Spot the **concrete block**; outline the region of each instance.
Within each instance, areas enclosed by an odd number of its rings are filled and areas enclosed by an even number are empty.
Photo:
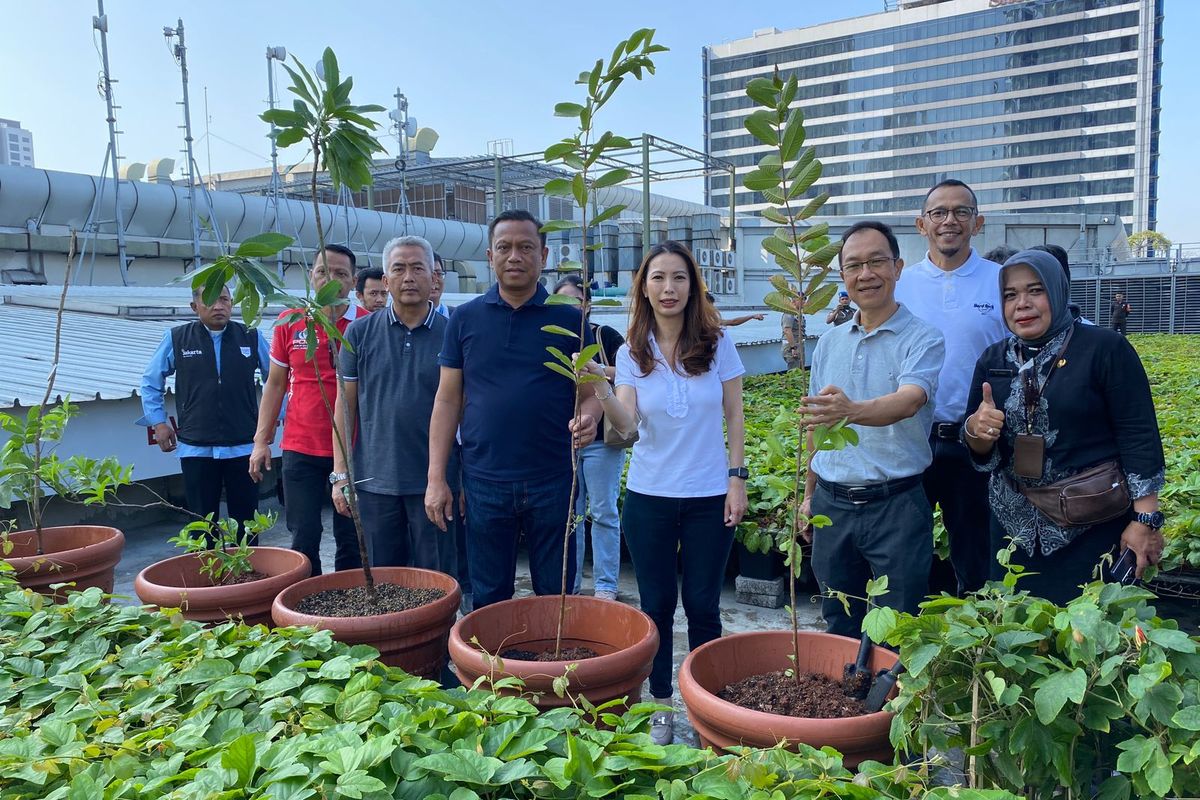
[[[784,605],[786,585],[784,577],[780,577],[773,580],[765,580],[749,578],[738,576],[735,580],[736,599],[740,603],[767,608],[779,608]]]

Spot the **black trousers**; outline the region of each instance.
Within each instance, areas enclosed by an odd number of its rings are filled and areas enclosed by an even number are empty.
[[[333,466],[333,457],[316,456],[285,450],[283,454],[282,469],[286,500],[285,513],[286,524],[292,535],[292,549],[305,554],[309,558],[314,576],[321,574],[320,543],[323,532],[322,511],[327,508],[332,509],[331,488],[328,478]],[[334,511],[332,515],[335,546],[334,570],[338,571],[362,567],[353,520]]]
[[[960,595],[980,589],[988,578],[990,566],[995,560],[996,548],[991,548],[989,539],[990,517],[987,488],[988,474],[974,469],[966,446],[959,441],[943,439],[931,435],[930,442],[934,459],[923,475],[924,492],[931,507],[940,503],[943,523],[949,536],[951,559]]]
[[[250,477],[248,469],[249,455],[227,459],[219,459],[208,457],[184,457],[179,460],[184,481],[187,507],[191,511],[202,516],[212,514],[214,522],[220,518],[220,504],[223,491],[225,496],[228,517],[237,521],[239,526],[239,536],[245,536],[244,522],[252,519],[258,507],[258,487]],[[250,545],[257,544],[256,538]]]
[[[358,495],[359,511],[373,566],[407,566],[435,570],[456,577],[458,571],[455,532],[452,527],[444,533],[428,519],[424,506],[424,494],[388,495],[359,490]]]
[[[1023,565],[1027,569],[1018,580],[1016,588],[1049,600],[1058,605],[1064,605],[1080,595],[1080,586],[1100,578],[1097,569],[1103,556],[1111,551],[1116,561],[1121,536],[1131,517],[1124,516],[1094,526],[1080,534],[1068,544],[1048,555],[1043,555],[1037,547],[1032,555],[1019,546],[1015,550],[1010,563]],[[998,551],[1010,545],[1008,534],[994,518],[991,524],[992,551]],[[997,561],[991,567],[993,580],[1003,579],[1004,571]]]
[[[927,593],[929,568],[932,555],[932,511],[919,484],[886,498],[858,503],[833,495],[818,483],[812,502],[812,513],[829,516],[832,525],[814,530],[812,564],[823,591],[840,591],[857,598],[865,597],[866,582],[874,577],[888,576],[888,591],[876,601],[897,610],[915,614]],[[840,600],[825,596],[822,602],[822,612],[828,632],[859,639],[866,606],[862,600],[850,599],[848,614]]]
[[[687,618],[689,651],[721,636],[720,597],[726,564],[732,545],[734,529],[724,525],[725,495],[689,498],[656,497],[627,491],[623,509],[622,526],[637,578],[641,608],[655,623],[660,639],[650,675],[650,687],[653,698],[664,699],[672,696],[673,652],[673,624],[679,596],[677,562],[681,565],[683,606]]]

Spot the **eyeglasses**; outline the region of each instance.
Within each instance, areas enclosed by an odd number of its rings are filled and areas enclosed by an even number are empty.
[[[858,275],[866,268],[870,269],[872,273],[880,271],[894,263],[896,259],[892,257],[877,257],[864,262],[860,262],[841,265],[840,270],[843,275]]]
[[[952,209],[948,209],[939,207],[923,212],[923,215],[935,223],[940,223],[945,221],[952,213],[956,221],[965,222],[971,219],[976,213],[977,209],[973,207],[959,207]]]

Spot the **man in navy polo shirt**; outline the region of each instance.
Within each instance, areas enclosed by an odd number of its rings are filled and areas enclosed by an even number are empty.
[[[593,391],[584,387],[579,421],[574,418],[576,387],[570,380],[544,366],[549,345],[570,353],[578,344],[542,328],[552,324],[577,332],[582,326],[578,307],[545,304],[549,292],[538,282],[548,251],[538,220],[524,210],[503,211],[489,226],[488,260],[498,279],[485,295],[458,307],[451,317],[440,356],[441,373],[430,426],[430,456],[425,508],[430,519],[444,531],[456,512],[456,502],[445,476],[460,416],[469,562],[475,609],[513,597],[518,537],[525,535],[532,582],[535,594],[557,594],[561,589],[564,527],[571,509],[571,446],[581,447],[593,441],[600,410]],[[568,547],[567,576],[574,575],[574,545]],[[590,344],[591,332],[585,330],[585,344]]]

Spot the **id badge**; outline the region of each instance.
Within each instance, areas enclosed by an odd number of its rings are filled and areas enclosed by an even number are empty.
[[[1018,476],[1030,479],[1041,479],[1043,473],[1045,441],[1043,435],[1027,434],[1019,434],[1015,437],[1013,460],[1014,473]]]

